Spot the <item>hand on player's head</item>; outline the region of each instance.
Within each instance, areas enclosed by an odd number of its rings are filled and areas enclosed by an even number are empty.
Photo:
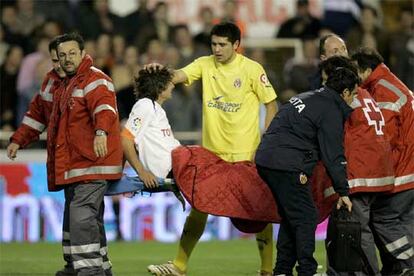
[[[157,63],[151,63],[144,65],[143,69],[148,71],[150,72],[154,72],[160,70],[165,67],[161,64]]]

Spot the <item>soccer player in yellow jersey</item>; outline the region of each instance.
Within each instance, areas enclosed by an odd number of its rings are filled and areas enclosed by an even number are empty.
[[[234,23],[222,23],[214,26],[211,32],[211,47],[213,55],[201,57],[180,70],[174,71],[173,84],[182,83],[190,86],[195,80],[202,79],[203,89],[203,112],[202,143],[204,147],[215,153],[226,161],[231,162],[253,160],[254,155],[260,139],[259,120],[259,110],[260,104],[264,104],[266,109],[265,126],[267,127],[277,112],[276,94],[272,86],[269,82],[262,66],[256,62],[236,52],[240,44],[240,30]],[[186,275],[188,261],[192,251],[202,234],[206,225],[207,215],[192,209],[186,220],[181,237],[177,256],[173,261],[165,264],[148,266],[148,271],[155,275]],[[259,275],[272,275],[273,244],[272,239],[272,225],[269,224],[262,233],[256,234],[262,263]],[[150,64],[145,67],[149,70],[161,67],[161,64]]]

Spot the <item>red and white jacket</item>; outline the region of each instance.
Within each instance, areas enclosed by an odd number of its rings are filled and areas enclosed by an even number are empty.
[[[345,155],[347,162],[347,175],[350,194],[361,192],[388,192],[392,190],[395,179],[394,174],[393,163],[390,157],[392,153],[390,144],[385,135],[385,119],[379,107],[367,90],[358,87],[358,94],[352,104],[354,110],[346,122],[344,129],[344,143]],[[334,192],[331,181],[320,161],[314,170],[312,178],[313,185],[322,185],[324,193],[324,198],[331,196]]]
[[[19,127],[10,139],[10,141],[19,144],[22,149],[29,144],[39,139],[39,135],[47,128],[52,111],[54,94],[57,88],[63,80],[58,76],[56,72],[52,69],[46,76],[41,87],[39,93],[34,96],[24,117]]]
[[[391,192],[398,192],[414,188],[414,99],[413,94],[389,69],[386,65],[380,64],[376,68],[362,85],[362,87],[367,89],[378,104],[385,118],[385,131],[386,137],[390,140],[392,151],[392,158],[394,163],[395,175],[394,188]]]
[[[48,127],[48,139],[47,143],[48,157],[47,165],[48,171],[48,186],[50,191],[60,190],[63,185],[90,180],[107,179],[121,179],[122,165],[122,148],[120,142],[120,132],[114,87],[110,78],[98,69],[92,66],[92,60],[87,54],[80,65],[76,74],[70,78],[60,79],[53,72],[49,73],[42,86],[42,90],[35,98],[30,105],[29,110],[23,120],[22,124],[12,137],[11,141],[16,143],[23,147],[36,139],[46,126]],[[107,132],[107,140],[108,154],[104,157],[99,158],[94,154],[93,143],[96,129],[101,129]]]
[[[365,89],[358,88],[358,94],[352,104],[354,110],[348,119],[345,124],[344,145],[347,164],[347,174],[350,193],[361,192],[380,192],[389,191],[393,188],[394,178],[394,174],[393,163],[390,159],[391,153],[391,147],[385,135],[385,119],[380,109],[375,101]]]

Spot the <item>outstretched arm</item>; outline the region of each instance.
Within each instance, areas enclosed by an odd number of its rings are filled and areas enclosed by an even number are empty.
[[[183,82],[187,81],[187,75],[181,70],[174,70],[173,73],[173,77],[172,82],[175,84],[183,83]],[[152,63],[144,65],[143,69],[145,70],[152,71],[156,71],[161,69],[164,68],[164,65],[157,63]]]

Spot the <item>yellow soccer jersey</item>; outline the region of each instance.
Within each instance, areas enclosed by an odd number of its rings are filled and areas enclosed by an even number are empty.
[[[260,141],[259,118],[259,109],[260,103],[268,103],[276,98],[276,94],[266,75],[262,65],[238,53],[236,57],[230,64],[223,64],[216,62],[214,56],[201,57],[180,70],[186,74],[188,79],[185,85],[191,85],[195,80],[202,79],[203,91],[203,112],[202,143],[204,147],[214,152],[227,161],[233,162],[251,159]]]

